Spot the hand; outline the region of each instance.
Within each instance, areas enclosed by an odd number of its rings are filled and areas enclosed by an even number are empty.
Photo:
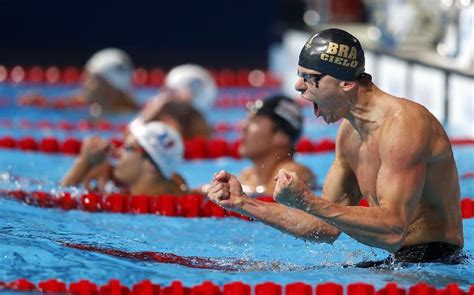
[[[207,189],[207,193],[210,200],[218,205],[230,210],[237,211],[242,207],[244,199],[248,197],[243,193],[242,186],[235,176],[225,171],[221,171],[215,174],[212,182]]]
[[[274,200],[285,205],[299,209],[305,210],[309,202],[305,198],[309,189],[307,185],[304,182],[296,173],[288,171],[285,169],[280,169],[279,173],[275,178],[276,183],[275,187],[274,196]]]
[[[107,182],[112,179],[112,172],[113,166],[108,162],[104,160],[101,164],[97,165],[89,170],[84,177],[82,183],[85,188],[89,191],[93,191],[104,192]],[[92,184],[95,182],[97,186],[93,187]]]
[[[79,158],[86,163],[88,167],[92,167],[101,163],[105,160],[108,155],[112,150],[112,143],[98,136],[93,136],[91,137],[87,137],[83,142],[80,153]]]

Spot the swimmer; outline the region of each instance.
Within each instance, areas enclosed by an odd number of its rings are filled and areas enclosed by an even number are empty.
[[[169,91],[173,92],[173,99],[176,100],[190,103],[201,112],[207,112],[213,105],[217,97],[217,88],[214,80],[211,74],[204,68],[198,65],[192,64],[186,64],[177,66],[170,70],[165,79],[165,88]]]
[[[208,139],[212,137],[212,129],[206,121],[205,114],[214,103],[217,96],[217,88],[213,78],[207,70],[200,66],[189,64],[174,67],[168,74],[165,79],[165,84],[160,94],[154,97],[144,108],[140,113],[138,117],[142,122],[159,121],[163,121],[180,131],[184,139],[190,139],[198,137]]]
[[[90,191],[93,180],[98,181],[98,192],[104,192],[107,182],[112,181],[126,193],[133,195],[160,195],[164,194],[183,195],[187,193],[186,184],[182,177],[175,173],[183,159],[184,149],[181,137],[174,129],[161,122],[152,122],[145,124],[136,123],[130,126],[130,132],[126,137],[123,145],[118,152],[119,156],[117,164],[113,167],[107,160],[112,151],[112,144],[108,141],[99,137],[88,137],[84,142],[79,155],[71,169],[60,183],[65,186],[75,186],[82,183]]]
[[[460,190],[456,165],[449,139],[441,124],[426,108],[410,100],[394,96],[384,92],[374,85],[369,74],[364,73],[364,52],[358,40],[347,32],[337,29],[326,29],[312,36],[303,47],[299,56],[298,77],[295,87],[305,100],[312,102],[316,117],[322,117],[328,124],[343,120],[338,132],[336,143],[335,159],[326,177],[321,197],[315,195],[297,173],[282,168],[275,177],[276,185],[274,195],[275,203],[262,202],[247,196],[242,190],[242,186],[236,177],[224,171],[216,172],[209,189],[209,198],[218,205],[259,220],[280,230],[309,241],[333,243],[342,232],[366,245],[383,249],[393,253],[387,260],[360,264],[361,268],[396,262],[421,263],[425,262],[462,263],[465,258],[461,251],[464,243],[460,203]],[[357,206],[362,199],[368,201],[369,207]]]
[[[86,73],[83,85],[83,96],[89,106],[90,114],[94,117],[98,117],[105,113],[120,113],[134,111],[138,111],[138,106],[131,94],[133,67],[131,60],[127,54],[121,50],[113,48],[107,48],[96,53],[90,58],[85,67]]]
[[[85,76],[82,85],[82,92],[77,96],[69,98],[59,104],[63,107],[88,106],[90,114],[92,118],[97,118],[110,113],[121,113],[133,111],[138,111],[139,108],[131,93],[132,83],[133,65],[130,58],[124,51],[113,48],[108,48],[95,53],[87,62],[85,66]],[[53,101],[49,103],[42,95],[30,94],[20,98],[19,105],[34,105],[51,106],[53,107],[58,103]]]
[[[294,160],[295,145],[301,134],[303,126],[303,119],[300,107],[292,99],[285,96],[278,95],[267,98],[263,100],[258,100],[249,107],[249,115],[244,124],[242,132],[242,139],[239,148],[239,154],[244,158],[252,160],[253,166],[243,170],[239,178],[244,188],[245,194],[257,194],[272,195],[274,191],[275,185],[274,177],[280,169],[285,169],[296,172],[310,188],[314,189],[316,181],[315,176],[310,169]]]

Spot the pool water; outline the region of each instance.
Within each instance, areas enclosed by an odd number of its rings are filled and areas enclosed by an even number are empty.
[[[471,256],[466,264],[451,266],[436,264],[415,264],[387,269],[361,269],[343,266],[365,260],[384,259],[389,253],[363,245],[344,234],[332,245],[308,243],[297,239],[257,222],[249,222],[234,218],[217,219],[211,218],[182,218],[151,215],[138,215],[66,211],[34,207],[5,198],[0,198],[0,281],[10,281],[24,277],[36,283],[51,278],[57,278],[67,282],[88,279],[98,284],[103,284],[114,278],[120,279],[124,284],[131,285],[143,279],[149,279],[156,283],[166,285],[175,280],[180,280],[186,285],[195,285],[209,279],[218,285],[239,280],[252,285],[263,282],[270,281],[283,284],[299,281],[314,284],[331,281],[346,285],[355,282],[368,282],[379,288],[394,280],[401,286],[407,287],[423,281],[440,288],[454,281],[466,290],[474,281],[474,219],[464,219],[465,252]],[[0,150],[0,189],[16,189],[61,191],[58,182],[73,162],[74,157],[58,154],[53,155],[13,150]],[[135,260],[66,247],[65,243],[78,244],[130,252],[152,251],[212,259],[219,269],[201,269],[146,260]],[[224,169],[236,174],[244,167],[249,166],[249,161],[228,159],[186,161],[180,171],[192,187],[209,182],[214,172]],[[13,120],[29,119],[34,120],[78,120],[84,117],[86,112],[39,109],[33,108],[18,108],[12,104],[0,110],[1,117]],[[319,184],[323,183],[327,171],[334,157],[333,153],[298,155],[297,159],[312,168],[317,175]],[[315,139],[326,137],[334,138],[337,126],[327,126],[311,117],[312,110],[307,110],[305,135]],[[474,171],[474,146],[455,147],[454,151],[460,175]],[[210,115],[210,122],[227,121],[236,122],[245,116],[242,109],[219,110]],[[61,138],[72,134],[58,131],[14,130],[0,128],[0,136],[6,135],[44,137],[48,131]],[[474,197],[474,179],[460,179],[463,197]],[[14,97],[22,88],[3,85],[4,95]],[[69,92],[71,88],[41,89],[49,94]],[[72,135],[82,138],[95,132],[79,132]],[[125,116],[111,118],[119,123],[130,118]],[[139,96],[144,97],[151,91],[147,90]]]

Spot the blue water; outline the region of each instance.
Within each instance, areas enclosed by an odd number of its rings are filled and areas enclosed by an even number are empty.
[[[173,218],[150,215],[135,215],[100,213],[95,214],[78,211],[66,211],[33,207],[8,199],[0,198],[0,281],[9,281],[24,277],[36,283],[51,278],[58,278],[68,283],[86,278],[101,285],[116,277],[129,286],[143,279],[150,279],[156,283],[167,285],[174,280],[181,280],[187,285],[196,285],[207,279],[220,284],[241,280],[250,284],[271,281],[283,284],[299,281],[315,284],[330,281],[345,284],[356,282],[369,282],[380,288],[388,282],[395,281],[406,288],[422,281],[439,287],[455,281],[465,289],[474,282],[474,259],[470,258],[467,264],[454,266],[435,264],[413,265],[392,269],[374,270],[349,267],[343,269],[342,264],[354,263],[369,259],[383,259],[389,254],[385,251],[364,246],[344,234],[332,245],[307,243],[273,229],[260,223],[231,218],[222,219],[202,218]],[[0,189],[62,190],[57,184],[75,158],[65,155],[52,155],[5,150],[0,150]],[[179,255],[215,258],[223,265],[232,264],[232,259],[243,259],[247,261],[238,271],[223,271],[191,268],[179,265],[130,260],[87,251],[73,249],[62,246],[64,242],[90,245],[127,251],[150,251],[167,252]],[[237,175],[244,166],[250,165],[248,161],[225,158],[216,160],[187,161],[180,170],[191,186],[197,186],[209,181],[215,171],[225,169]],[[1,117],[13,120],[78,120],[86,117],[86,111],[74,111],[27,108],[20,109],[12,104],[0,110]],[[322,154],[298,155],[297,159],[312,168],[317,175],[319,184],[323,183],[327,171],[334,157],[333,152]],[[304,134],[315,140],[322,137],[335,137],[336,126],[327,126],[313,119],[309,108],[306,112],[307,127]],[[474,147],[456,147],[454,151],[460,175],[474,170]],[[58,137],[71,135],[65,132],[55,131],[0,129],[0,136],[7,135],[19,136],[30,135],[41,139],[48,131]],[[236,122],[243,118],[244,112],[238,109],[218,110],[210,116],[211,122],[223,121]],[[469,254],[474,254],[474,219],[463,220],[465,237],[465,251]],[[462,196],[474,197],[474,179],[461,179]],[[7,95],[11,100],[22,87],[0,86],[1,95]],[[74,90],[67,87],[62,88],[42,87],[42,91],[51,95]],[[125,116],[111,118],[117,122],[122,122],[130,117]],[[84,132],[73,135],[82,137],[93,132]],[[139,96],[144,97],[153,91],[146,90]]]

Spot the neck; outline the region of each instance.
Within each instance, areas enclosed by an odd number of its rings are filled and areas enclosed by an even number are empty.
[[[349,104],[349,110],[348,115],[344,117],[349,121],[352,126],[359,134],[363,139],[367,138],[370,134],[380,126],[380,120],[383,116],[384,112],[378,105],[380,104],[379,98],[385,95],[385,93],[372,84],[367,87],[358,87],[356,95],[348,100]]]
[[[153,196],[165,194],[176,194],[179,188],[175,182],[171,180],[165,179],[156,175],[157,176],[145,176],[139,177],[139,180],[137,182],[130,186],[130,194],[133,195],[153,195]]]
[[[122,113],[126,112],[135,111],[139,109],[139,107],[131,96],[131,95],[118,90],[113,90],[107,97],[109,98],[100,102],[104,112],[118,112]]]
[[[267,154],[263,157],[256,159],[252,159],[259,184],[257,185],[265,185],[276,176],[275,173],[276,173],[275,169],[283,162],[292,161],[292,157],[289,152],[285,151],[274,151]]]

